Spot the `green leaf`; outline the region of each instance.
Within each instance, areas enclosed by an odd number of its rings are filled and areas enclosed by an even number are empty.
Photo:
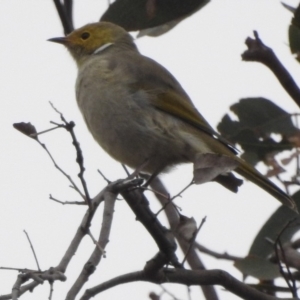
[[[241,126],[245,127],[250,128],[255,132],[261,135],[268,135],[272,133],[277,133],[286,135],[289,134],[294,134],[297,130],[294,126],[290,118],[290,114],[285,111],[271,101],[264,98],[249,98],[241,100],[237,103],[231,106],[230,108],[238,117],[240,121]]]
[[[34,126],[30,123],[21,122],[19,123],[14,123],[13,126],[16,129],[27,136],[36,140],[38,140],[37,133],[35,126]]]
[[[296,11],[296,8],[287,4],[283,2],[280,3],[289,11],[293,13]]]
[[[294,145],[291,141],[291,137],[299,136],[300,132],[293,124],[291,119],[291,115],[270,101],[264,98],[245,98],[230,107],[231,111],[237,115],[239,121],[233,121],[228,114],[225,115],[217,127],[220,133],[228,140],[235,144],[239,144],[245,153],[241,156],[251,164],[254,165],[260,161],[264,161],[269,154],[273,155],[279,152],[292,149]],[[279,142],[274,140],[271,136],[272,133],[281,135],[281,139]]]
[[[300,216],[296,213],[290,209],[285,206],[281,206],[274,212],[260,230],[255,238],[249,251],[249,255],[253,256],[257,256],[263,258],[267,258],[270,254],[274,252],[274,246],[266,241],[266,237],[274,241],[275,241],[278,235],[287,224],[292,220],[296,220],[300,221]],[[299,229],[300,225],[299,225],[286,228],[280,237],[280,240],[283,244],[290,241],[293,236]],[[292,197],[295,201],[299,211],[300,207],[300,191],[297,191]]]
[[[102,16],[100,20],[114,23],[122,27],[128,31],[134,31],[157,27],[176,20],[182,20],[192,14],[204,7],[211,0],[166,0],[162,1],[150,0],[117,0],[111,4],[107,10]],[[166,28],[155,28],[156,33],[152,35],[158,35],[166,32]],[[171,25],[169,29],[173,28]]]
[[[248,256],[244,258],[244,259],[236,261],[233,265],[245,275],[243,276],[252,276],[261,280],[271,280],[281,276],[277,264],[272,263],[269,261],[260,257],[250,256]]]
[[[294,13],[294,15],[291,21],[288,32],[290,49],[292,54],[296,54],[296,58],[300,63],[300,5],[297,6],[299,7],[294,8],[286,4],[282,3],[285,7]]]
[[[274,251],[274,246],[265,239],[267,238],[274,241],[281,232],[280,239],[282,243],[290,242],[293,236],[299,229],[300,225],[294,226],[290,226],[284,229],[289,222],[294,221],[300,221],[300,216],[296,213],[285,206],[280,206],[263,226],[254,240],[250,248],[248,256],[241,260],[237,261],[234,265],[238,269],[246,276],[250,275],[261,280],[270,280],[275,278],[281,276],[278,269],[278,265],[270,262],[268,258]],[[292,196],[296,203],[299,211],[300,207],[300,190]],[[294,225],[297,222],[293,222]]]
[[[299,54],[300,52],[300,29],[294,25],[293,24],[289,26],[289,41],[290,49],[292,54]],[[299,61],[300,61],[299,58],[296,59]],[[296,56],[298,57],[298,55]]]
[[[297,27],[300,28],[300,3],[297,8],[296,8],[294,12],[294,16],[291,23]]]

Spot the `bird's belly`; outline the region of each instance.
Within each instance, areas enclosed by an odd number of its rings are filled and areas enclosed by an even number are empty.
[[[145,91],[129,92],[128,86],[113,84],[106,80],[99,80],[96,84],[87,77],[83,77],[77,81],[76,90],[78,104],[88,127],[94,138],[107,153],[117,160],[135,169],[145,165],[143,171],[150,173],[165,171],[170,167],[179,163],[192,162],[196,152],[211,152],[205,143],[199,143],[197,135],[193,134],[193,130],[190,126],[175,118],[158,110],[152,106]]]

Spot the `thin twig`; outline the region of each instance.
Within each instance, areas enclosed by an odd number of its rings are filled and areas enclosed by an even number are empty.
[[[190,183],[179,192],[170,199],[172,202],[175,198],[179,197],[182,197],[182,195],[190,186],[194,184],[194,180],[193,179]]]
[[[97,172],[98,170],[98,172],[105,181],[109,184],[112,182],[98,169]]]
[[[41,143],[38,139],[37,141],[44,149],[47,153],[54,165],[56,169],[58,169],[69,181],[73,187],[86,202],[86,199],[82,192],[80,190],[77,186],[73,180],[70,175],[69,175],[61,168],[60,168],[56,162],[48,149],[45,144]]]
[[[52,282],[48,283],[50,284],[50,289],[49,300],[52,300],[53,292],[54,291],[53,287],[54,283]]]
[[[87,184],[84,178],[84,173],[85,169],[84,164],[84,160],[81,148],[79,143],[74,132],[75,123],[73,121],[69,122],[65,119],[62,113],[50,102],[50,104],[55,111],[59,114],[61,119],[64,123],[65,124],[65,128],[70,134],[72,138],[73,144],[76,150],[77,158],[76,156],[76,161],[79,166],[80,171],[78,175],[79,178],[81,182],[84,192],[85,196],[85,200],[91,209],[91,199],[88,191]]]
[[[159,191],[150,190],[152,191],[158,195],[161,194],[159,195],[165,196],[167,200],[156,214],[157,217],[168,205],[172,203],[175,208],[177,211],[181,211],[181,208],[180,208],[172,202],[178,197],[182,197],[182,193],[187,190],[190,186],[194,184],[194,182],[192,179],[191,183],[190,183],[185,187],[178,193],[171,198],[169,197],[171,196],[166,197],[165,195],[158,192]]]
[[[243,257],[234,256],[229,254],[225,252],[226,253],[219,253],[211,250],[198,243],[195,240],[194,245],[194,247],[201,252],[211,256],[218,259],[223,259],[233,261],[241,260],[242,258]]]
[[[156,214],[157,217],[168,205],[172,203],[178,212],[182,210],[176,205],[173,202],[176,198],[181,197],[182,197],[181,195],[192,185],[194,184],[194,180],[193,179],[191,183],[190,183],[185,187],[178,193],[171,198],[170,199],[170,195],[167,196],[169,197],[165,199],[168,199],[158,211]],[[151,190],[158,195],[159,193],[158,191],[157,191]],[[162,196],[166,196],[165,195],[160,193]]]
[[[27,232],[26,231],[25,229],[24,232],[27,238],[29,243],[35,259],[37,265],[38,271],[41,271],[38,261],[35,251],[29,236]]]
[[[164,293],[165,293],[171,297],[172,297],[173,300],[179,300],[179,298],[178,298],[172,293],[168,290],[162,285],[160,286]]]
[[[194,243],[198,234],[206,220],[206,215],[202,220],[199,226],[198,226],[197,230],[193,235],[193,237],[191,241],[190,242],[188,249],[185,254],[184,258],[181,264],[183,266],[191,250],[194,245]]]
[[[4,267],[0,267],[0,269],[6,270],[10,270],[17,271],[21,273],[33,272],[37,272],[37,270],[35,270],[24,268],[20,268]]]
[[[100,251],[103,257],[106,258],[106,253],[105,249],[101,247],[101,246],[97,241],[92,234],[90,230],[89,229],[88,234],[92,240],[93,242],[97,247]]]
[[[192,300],[191,293],[191,289],[188,285],[187,288],[188,300]]]
[[[63,205],[86,205],[88,204],[84,201],[61,201],[55,198],[50,194],[49,197],[49,199],[54,201]]]
[[[130,173],[127,168],[124,164],[121,164],[123,168],[127,175],[128,176],[130,176]]]
[[[36,137],[42,134],[44,134],[57,129],[62,127],[64,125],[60,125],[58,124],[57,126],[50,128],[46,130],[44,130],[34,134],[30,134],[31,137]]]

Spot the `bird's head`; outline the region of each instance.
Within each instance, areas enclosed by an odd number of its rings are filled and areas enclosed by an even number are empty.
[[[107,22],[100,22],[96,23],[92,23],[75,30],[65,37],[50,38],[48,41],[54,42],[62,44],[67,47],[71,54],[79,65],[85,59],[89,56],[99,53],[103,51],[107,48],[112,46],[116,46],[121,49],[132,49],[137,50],[132,37],[121,27],[111,23]]]

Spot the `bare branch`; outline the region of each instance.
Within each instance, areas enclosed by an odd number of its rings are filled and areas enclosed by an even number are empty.
[[[18,300],[18,298],[20,290],[21,285],[29,279],[26,275],[22,274],[20,274],[19,276],[18,274],[17,280],[13,286],[11,296],[12,296],[12,300]]]
[[[130,173],[127,168],[124,164],[121,164],[124,170],[128,177],[130,176]]]
[[[45,281],[53,282],[56,280],[64,281],[67,279],[66,278],[63,273],[62,273],[58,271],[53,268],[51,268],[48,270],[43,272],[37,271],[29,271],[25,273],[19,274],[15,283],[12,289],[12,293],[10,295],[6,295],[0,296],[0,300],[9,299],[17,300],[20,295],[28,291],[32,291],[37,285],[41,284]],[[22,288],[22,284],[31,279],[35,281],[23,287]]]
[[[107,183],[108,184],[112,182],[98,169],[97,172],[98,170],[98,172]]]
[[[185,262],[192,248],[193,246],[194,248],[194,244],[197,236],[206,220],[206,217],[204,217],[201,222],[196,232],[195,232],[191,241],[189,241],[189,245],[188,249],[185,254],[185,256],[181,264],[184,265]]]
[[[201,252],[209,255],[215,258],[219,259],[223,259],[227,260],[236,261],[242,259],[242,257],[239,257],[231,255],[225,252],[226,253],[219,253],[211,250],[196,242],[195,243],[195,248]]]
[[[55,202],[59,203],[63,205],[86,205],[88,204],[84,201],[61,201],[55,198],[50,194],[49,197],[49,199],[54,201]]]
[[[177,209],[172,205],[167,205],[165,208],[165,212],[168,220],[171,227],[172,232],[174,232],[179,243],[180,247],[185,254],[189,248],[189,243],[178,235],[176,230],[177,230],[180,218]],[[200,269],[204,271],[205,267],[195,250],[194,246],[190,251],[189,255],[187,257],[187,261],[193,270],[198,270]],[[160,192],[159,194],[155,194],[156,197],[160,202],[163,206],[168,201],[165,197],[161,197],[160,194],[168,194],[168,192],[158,177],[157,177],[152,180],[151,186],[153,189]],[[218,300],[218,296],[213,286],[201,286],[202,291],[206,299],[213,300]]]
[[[168,231],[165,227],[163,227],[159,221],[149,208],[149,203],[143,193],[143,188],[131,190],[126,190],[120,193],[136,216],[137,220],[141,222],[146,229],[155,241],[159,249],[163,253],[167,256],[169,260],[174,266],[181,267],[175,254],[176,246],[172,233]]]
[[[130,188],[137,185],[140,181],[137,179],[132,180],[119,180],[110,184],[104,189],[93,199],[92,204],[93,210],[88,209],[84,216],[80,225],[64,256],[59,264],[55,269],[60,271],[64,273],[71,259],[76,252],[83,238],[87,233],[94,215],[98,207],[101,202],[106,201],[106,198],[111,200],[112,194],[116,197],[121,190]],[[102,226],[102,230],[106,230],[106,226]],[[101,232],[100,235],[102,237],[106,234],[101,235]],[[102,240],[100,244],[102,245]]]
[[[33,291],[35,287],[39,285],[39,282],[36,282],[34,281],[30,283],[19,288],[19,294],[18,292],[19,297],[26,292],[30,291],[31,292]],[[2,295],[0,296],[0,300],[11,300],[12,298],[12,294],[5,294],[7,295]]]
[[[21,273],[33,272],[37,272],[37,270],[35,270],[24,268],[20,268],[4,267],[0,267],[0,269],[4,270],[8,270],[17,271]]]
[[[35,251],[32,244],[29,236],[27,232],[24,230],[24,232],[27,238],[33,253],[34,257],[35,260],[37,265],[38,271],[41,271],[38,261]]]
[[[111,198],[111,192],[115,183],[111,183],[113,184],[109,185],[98,194],[93,200],[93,208],[92,210],[88,209],[84,216],[82,221],[78,228],[76,233],[60,263],[59,264],[56,268],[58,270],[65,272],[66,269],[73,256],[76,252],[83,238],[87,233],[91,223],[93,217],[100,203],[107,197]]]
[[[80,171],[78,175],[79,178],[81,182],[84,192],[85,196],[85,200],[91,209],[91,199],[88,191],[87,184],[84,178],[84,171],[85,171],[83,154],[82,153],[79,142],[77,140],[74,130],[75,125],[74,121],[68,122],[63,115],[58,109],[54,107],[54,106],[50,101],[50,104],[55,111],[59,114],[61,119],[64,123],[65,124],[64,128],[69,132],[72,138],[72,142],[76,150],[77,158],[76,156],[76,161],[79,166]]]
[[[52,300],[53,293],[54,289],[53,288],[54,283],[52,282],[50,282],[50,289],[49,300]]]
[[[148,276],[142,271],[130,273],[116,277],[99,285],[87,290],[81,298],[80,300],[88,300],[100,293],[106,290],[121,284],[139,281],[144,281],[158,284],[167,283],[175,283],[189,286],[194,285],[198,286],[207,285],[220,285],[229,291],[245,300],[276,300],[280,299],[261,292],[236,279],[227,272],[220,270],[198,270],[170,269],[163,269],[162,271],[158,272],[156,276]]]
[[[71,299],[75,299],[77,294],[79,293],[83,286],[88,280],[91,274],[93,274],[97,266],[100,262],[103,255],[105,258],[105,248],[109,240],[110,233],[113,217],[114,208],[115,202],[117,195],[117,193],[112,190],[106,192],[104,203],[103,220],[101,229],[98,241],[94,239],[96,246],[93,252],[85,264],[80,274],[75,282],[69,291],[67,295],[66,300]]]
[[[249,37],[246,40],[246,44],[248,48],[242,55],[242,59],[245,61],[254,61],[262,63],[266,66],[272,71],[286,91],[296,103],[300,108],[300,90],[293,78],[277,57],[273,50],[264,44],[259,37],[257,31],[254,31],[254,39]]]
[[[97,246],[101,253],[104,258],[106,258],[106,253],[105,249],[101,247],[101,246],[97,241],[92,234],[90,230],[89,229],[88,234],[92,240],[95,245]],[[113,203],[115,200],[116,199],[112,199]],[[113,211],[112,212],[113,214]]]
[[[34,138],[38,136],[52,131],[58,129],[62,127],[62,125],[58,125],[56,126],[42,131],[32,134],[29,135]]]
[[[23,293],[46,281],[53,282],[56,280],[65,281],[66,279],[64,273],[66,270],[80,243],[85,235],[87,234],[93,217],[99,204],[104,200],[106,205],[104,210],[103,223],[98,243],[99,243],[103,249],[108,242],[108,238],[111,226],[114,201],[118,193],[124,189],[131,188],[142,182],[138,179],[128,180],[119,180],[109,185],[103,190],[93,199],[92,206],[93,210],[88,209],[77,231],[66,252],[58,266],[43,272],[39,271],[23,269],[15,269],[23,273],[18,275],[18,277],[12,291],[12,294],[8,295],[0,296],[0,300],[11,299],[17,299]],[[95,267],[100,260],[102,254],[97,245],[90,260]],[[35,282],[26,286],[21,285],[32,278]],[[84,282],[88,279],[88,275],[84,277],[78,277]],[[12,268],[3,268],[0,269],[14,269]]]

